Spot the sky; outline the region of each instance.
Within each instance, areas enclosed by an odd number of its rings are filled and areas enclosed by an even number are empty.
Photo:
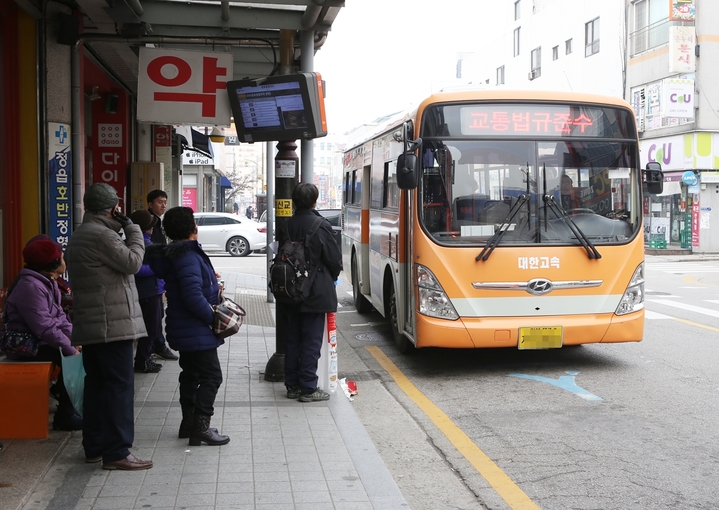
[[[491,14],[492,6],[511,9],[509,0],[498,2],[470,0],[348,0],[336,19],[324,45],[315,55],[314,70],[321,74],[326,83],[326,103],[329,133],[340,134],[382,116],[416,107],[425,97],[445,86],[459,83],[455,80],[457,53],[478,51],[505,29]],[[503,11],[501,19],[508,19]]]

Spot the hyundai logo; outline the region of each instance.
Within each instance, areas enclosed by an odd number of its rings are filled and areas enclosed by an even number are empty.
[[[540,278],[536,278],[538,279],[533,279],[528,282],[526,289],[527,292],[534,295],[540,295],[549,293],[553,290],[553,286],[552,282],[546,279]]]

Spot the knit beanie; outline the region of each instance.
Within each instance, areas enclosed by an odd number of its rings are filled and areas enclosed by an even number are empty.
[[[90,186],[85,192],[83,200],[85,209],[89,211],[100,211],[113,208],[119,201],[119,198],[115,189],[107,183],[98,183]]]
[[[153,228],[157,222],[157,218],[148,211],[143,209],[134,211],[130,216],[132,222],[140,226],[141,230],[145,232]]]
[[[50,240],[41,239],[27,244],[23,250],[22,254],[26,265],[34,267],[43,267],[62,257],[62,252],[56,243]]]

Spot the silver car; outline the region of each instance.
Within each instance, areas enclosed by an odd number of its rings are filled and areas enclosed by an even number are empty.
[[[254,250],[260,250],[266,248],[266,224],[250,220],[242,216],[226,213],[212,212],[194,213],[198,228],[198,240],[205,252],[218,251],[224,251],[233,256],[245,256]]]

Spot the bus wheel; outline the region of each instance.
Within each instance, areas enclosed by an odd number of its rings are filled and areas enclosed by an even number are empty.
[[[391,292],[389,300],[389,312],[388,316],[390,320],[391,328],[394,341],[400,353],[405,354],[409,354],[415,350],[414,345],[409,338],[399,331],[398,324],[398,318],[395,289],[392,285],[390,292]]]
[[[359,285],[358,280],[356,259],[353,259],[352,266],[352,277],[353,299],[356,310],[359,313],[367,313],[371,312],[373,308],[370,302],[361,294]]]

